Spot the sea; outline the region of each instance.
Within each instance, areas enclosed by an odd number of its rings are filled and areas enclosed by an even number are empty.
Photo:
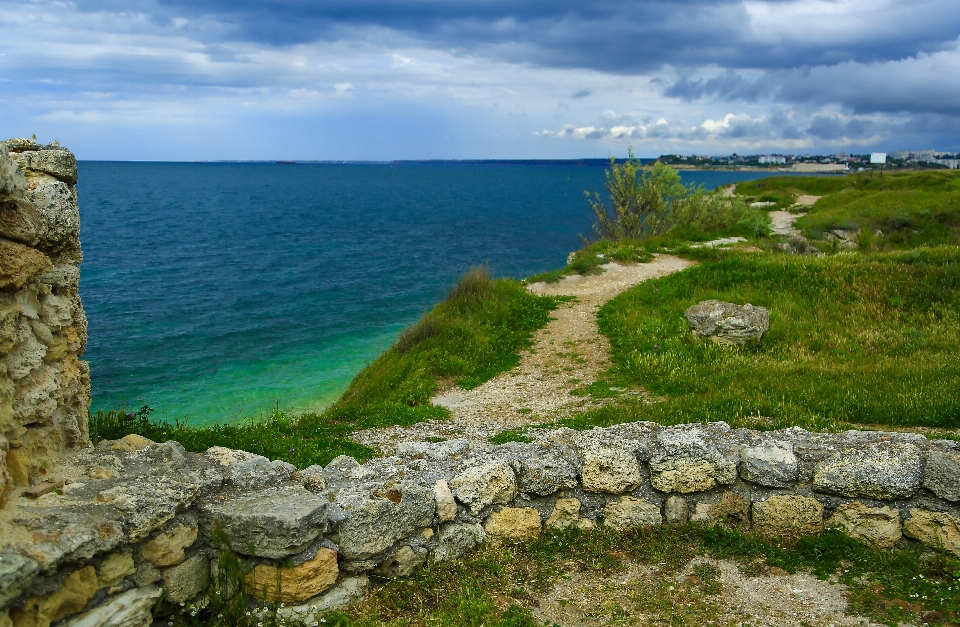
[[[353,376],[390,346],[398,333],[428,311],[468,268],[486,263],[495,275],[520,278],[562,266],[568,253],[581,247],[580,235],[589,235],[593,220],[583,190],[602,190],[603,167],[540,165],[405,163],[381,164],[83,162],[79,162],[79,199],[83,252],[80,291],[89,323],[86,353],[92,371],[93,411],[149,405],[158,417],[198,425],[260,417],[274,409],[295,412],[321,410],[343,393]],[[711,187],[766,175],[758,172],[681,171],[684,181]]]

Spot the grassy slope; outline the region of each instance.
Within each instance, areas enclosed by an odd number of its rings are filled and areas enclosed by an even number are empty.
[[[451,379],[470,389],[519,363],[519,351],[530,344],[532,333],[547,323],[550,313],[557,305],[557,299],[535,296],[514,280],[488,278],[485,269],[470,271],[440,304],[397,340],[394,346],[358,374],[343,397],[325,412],[291,416],[276,411],[265,418],[244,423],[196,427],[151,421],[147,409],[131,415],[121,411],[103,412],[90,418],[91,439],[115,439],[134,432],[157,441],[176,440],[192,451],[203,451],[214,445],[242,449],[276,459],[288,461],[301,468],[313,464],[325,464],[338,455],[345,454],[363,460],[375,452],[347,439],[350,432],[363,428],[407,424],[448,415],[445,409],[432,406],[429,400],[441,379]]]
[[[800,194],[824,196],[796,224],[808,238],[817,239],[825,232],[834,229],[857,230],[865,228],[884,234],[872,246],[881,250],[887,250],[936,245],[960,245],[960,173],[948,171],[925,171],[921,172],[878,175],[861,174],[841,177],[776,177],[738,184],[737,193],[761,200],[778,200],[782,204]]]
[[[798,425],[820,429],[842,428],[846,422],[960,428],[960,314],[960,249],[951,247],[887,254],[810,257],[703,252],[704,262],[696,268],[635,287],[606,304],[599,314],[601,331],[611,339],[614,363],[610,383],[642,386],[663,399],[659,403],[612,405],[566,422],[579,427],[643,419],[672,423],[718,420],[765,429]],[[709,298],[769,307],[772,325],[761,344],[735,349],[723,348],[691,336],[682,313],[690,305]]]

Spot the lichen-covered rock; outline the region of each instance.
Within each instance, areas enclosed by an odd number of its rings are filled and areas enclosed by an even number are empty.
[[[323,467],[319,465],[312,465],[295,474],[295,478],[306,488],[312,492],[317,493],[323,491],[326,487],[326,482],[323,471]]]
[[[901,538],[900,514],[896,509],[889,507],[872,508],[860,502],[839,505],[828,522],[828,527],[841,530],[848,535],[875,547],[882,548],[889,548],[895,545]]]
[[[540,535],[541,527],[541,518],[537,509],[528,507],[522,508],[505,507],[491,514],[484,523],[484,529],[488,536],[520,541],[536,539]]]
[[[50,175],[70,185],[77,184],[77,165],[75,156],[68,150],[51,146],[44,146],[42,150],[33,150],[14,153],[14,157],[22,170],[30,170]]]
[[[746,480],[756,484],[768,487],[788,487],[797,481],[798,473],[798,462],[791,443],[779,441],[766,441],[759,445],[742,449],[740,455],[740,474]]]
[[[722,454],[717,447],[706,440],[704,432],[687,428],[671,428],[660,431],[657,435],[657,450],[650,460],[651,484],[657,490],[668,493],[672,492],[689,493],[709,490],[719,485],[726,485],[735,483],[737,476],[737,459]]]
[[[864,497],[887,500],[911,497],[921,485],[922,458],[920,450],[914,445],[895,443],[875,443],[856,449],[844,450],[816,465],[813,475],[814,490],[850,497]]]
[[[0,550],[0,609],[4,609],[30,586],[40,569],[39,565],[36,561],[11,550]]]
[[[295,469],[293,465],[279,460],[271,461],[265,457],[251,453],[222,447],[211,447],[204,455],[208,459],[214,462],[223,475],[226,483],[247,490],[256,490],[261,489],[279,484],[290,479]]]
[[[104,604],[92,610],[68,619],[63,623],[63,627],[148,627],[153,623],[152,610],[157,600],[162,595],[162,590],[159,586],[151,585],[132,589],[111,598]]]
[[[713,341],[722,345],[744,344],[750,341],[758,341],[769,328],[769,312],[765,308],[748,304],[743,306],[715,300],[706,300],[688,308],[684,315],[695,337],[708,337]]]
[[[594,521],[587,518],[582,518],[579,515],[582,504],[577,498],[560,498],[555,504],[554,508],[544,524],[546,529],[557,530],[562,530],[571,527],[576,527],[582,529],[592,529],[595,525]]]
[[[20,199],[6,199],[0,201],[0,236],[30,246],[37,245],[40,227],[37,208],[26,200]]]
[[[688,521],[712,524],[722,522],[730,526],[745,530],[750,528],[750,503],[740,495],[729,491],[724,493],[716,503],[701,502],[696,504],[694,512]]]
[[[439,523],[451,521],[456,517],[457,511],[457,506],[456,501],[446,481],[440,478],[434,485],[433,490],[436,509]]]
[[[673,495],[665,500],[664,509],[664,517],[667,522],[673,524],[683,524],[689,521],[689,507],[685,499],[679,496]]]
[[[334,585],[339,577],[338,558],[337,551],[321,546],[314,557],[294,566],[265,564],[258,564],[246,575],[244,589],[255,597],[273,602],[303,602],[325,591]]]
[[[190,525],[178,524],[168,531],[159,534],[141,547],[140,554],[142,558],[148,561],[155,567],[164,567],[171,566],[181,563],[186,559],[185,550],[194,544],[198,535],[198,525]]]
[[[62,181],[33,181],[24,194],[24,199],[37,208],[38,228],[37,247],[58,259],[58,263],[80,263],[82,259],[79,247],[79,238],[80,218],[75,191]]]
[[[771,497],[765,501],[754,502],[752,509],[754,529],[761,535],[768,537],[795,538],[820,534],[824,528],[822,504],[814,498],[790,495],[780,495]]]
[[[390,487],[379,490],[370,495],[361,492],[340,494],[338,500],[344,519],[340,522],[338,539],[341,555],[347,560],[367,560],[385,551],[398,541],[431,524],[435,513],[434,491],[421,484],[400,482]]]
[[[6,142],[0,142],[0,197],[6,197],[20,195],[27,188],[27,183],[22,172],[10,154]]]
[[[53,592],[27,600],[22,608],[11,611],[12,623],[17,627],[48,627],[51,623],[81,611],[94,596],[98,589],[97,575],[93,566],[87,566],[71,573],[65,580],[61,588]]]
[[[520,462],[521,469],[518,478],[518,485],[520,493],[533,494],[544,496],[551,495],[562,489],[577,487],[577,470],[573,463],[558,456],[551,454],[546,449],[534,449],[532,454],[523,456]]]
[[[238,553],[272,559],[283,559],[302,550],[321,534],[328,518],[327,511],[328,503],[299,485],[291,485],[231,496],[206,504],[201,509],[201,525],[206,538],[216,546],[218,538],[211,538],[216,527],[226,538],[229,548]]]
[[[449,523],[440,528],[437,538],[437,544],[433,552],[435,562],[440,562],[459,557],[482,542],[486,539],[486,533],[480,524],[465,523],[461,524],[455,523]]]
[[[589,492],[619,494],[635,489],[643,480],[636,454],[623,443],[588,432],[579,438],[579,453],[583,463],[581,474],[581,481],[584,489]]]
[[[456,499],[468,507],[472,515],[477,516],[484,507],[496,504],[508,504],[515,496],[517,491],[514,472],[509,463],[501,460],[495,460],[472,467],[457,475],[449,484]]]
[[[180,564],[163,570],[163,587],[165,598],[172,603],[177,604],[183,603],[193,598],[206,589],[210,581],[209,564],[207,558],[202,554],[197,554]]]
[[[619,500],[608,503],[604,509],[605,524],[616,529],[625,529],[634,527],[659,525],[663,522],[659,506],[641,499],[623,495]]]
[[[929,546],[942,549],[960,558],[960,519],[944,512],[935,512],[920,508],[912,508],[910,512],[910,517],[905,520],[903,526],[903,534],[917,540]]]
[[[931,491],[940,498],[951,501],[960,501],[960,452],[933,450],[928,452],[924,477],[923,486]]]
[[[409,576],[424,564],[428,556],[428,549],[421,547],[412,547],[408,545],[404,545],[399,549],[389,558],[377,567],[373,572],[378,576],[390,579]]]

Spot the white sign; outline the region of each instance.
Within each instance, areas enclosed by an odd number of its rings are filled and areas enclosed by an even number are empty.
[[[886,164],[887,153],[871,153],[870,164]]]

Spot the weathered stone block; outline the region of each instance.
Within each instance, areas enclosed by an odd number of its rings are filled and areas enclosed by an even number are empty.
[[[427,549],[420,547],[414,548],[405,544],[397,550],[396,553],[377,567],[374,571],[376,575],[387,578],[407,577],[424,564],[428,556]]]
[[[940,498],[951,501],[960,501],[960,452],[932,450],[928,452],[923,484],[924,487],[930,490]]]
[[[697,503],[693,515],[689,518],[690,522],[695,522],[711,524],[723,522],[730,526],[745,530],[750,528],[750,505],[748,501],[738,494],[731,492],[725,492],[717,503]]]
[[[8,550],[0,550],[0,608],[6,607],[30,586],[40,568],[37,562],[16,552]]]
[[[604,510],[605,524],[617,529],[625,529],[634,527],[658,525],[662,523],[662,518],[659,506],[640,499],[628,496],[623,496],[617,501],[613,501],[607,504]]]
[[[619,494],[636,488],[642,481],[642,476],[636,455],[631,451],[626,449],[603,446],[584,447],[581,453],[583,464],[581,481],[585,490],[590,492]]]
[[[689,514],[689,508],[685,499],[675,495],[668,497],[664,505],[664,515],[666,522],[674,524],[683,524],[688,522]]]
[[[245,579],[245,590],[253,596],[273,602],[302,602],[324,592],[336,583],[339,573],[337,552],[328,548],[320,547],[315,557],[296,566],[277,566],[266,564],[259,564],[248,573]]]
[[[549,454],[544,449],[533,449],[533,454],[523,456],[520,462],[521,469],[518,479],[519,492],[544,496],[553,494],[562,489],[577,487],[577,470],[572,463],[559,457]]]
[[[485,463],[468,469],[458,475],[450,482],[450,486],[456,499],[465,504],[473,515],[477,515],[484,507],[495,504],[508,504],[515,496],[517,491],[514,473],[509,463],[498,460]]]
[[[541,530],[541,521],[539,512],[534,508],[517,508],[505,507],[489,516],[484,523],[484,529],[489,536],[520,541],[536,539],[539,535]]]
[[[63,627],[148,627],[153,623],[153,619],[151,610],[162,593],[161,587],[149,585],[144,587],[136,588],[123,592],[95,609],[68,619],[63,623]]]
[[[48,174],[70,185],[77,184],[77,166],[75,156],[69,151],[65,149],[48,149],[43,150],[25,151],[15,155],[22,169]]]
[[[168,531],[160,534],[144,544],[140,551],[140,556],[156,567],[162,567],[173,566],[186,560],[185,549],[193,545],[198,535],[198,525],[186,525],[178,524]]]
[[[695,337],[708,337],[716,343],[723,345],[736,345],[758,340],[769,328],[769,313],[765,308],[748,304],[743,306],[715,300],[706,300],[688,308],[684,315]]]
[[[940,512],[935,512],[919,508],[910,509],[910,517],[905,520],[903,526],[903,533],[929,546],[939,548],[960,557],[960,519],[949,514]]]
[[[243,554],[272,559],[282,559],[301,551],[320,534],[327,519],[327,503],[301,486],[293,485],[264,490],[231,497],[205,505],[200,512],[205,535],[209,538],[215,525],[219,525],[225,535],[232,550]]]
[[[293,465],[279,460],[271,461],[262,456],[247,452],[221,447],[212,447],[204,453],[206,458],[216,463],[223,476],[226,483],[249,490],[257,490],[277,485],[291,478],[295,470]]]
[[[27,188],[27,182],[21,170],[10,154],[6,142],[0,142],[0,197],[12,196],[21,194]]]
[[[47,271],[53,266],[52,260],[43,253],[19,243],[6,239],[0,238],[0,290],[10,291],[17,290]]]
[[[765,442],[758,446],[741,449],[740,460],[740,474],[746,480],[759,485],[770,487],[787,487],[796,482],[798,474],[798,462],[790,442]]]
[[[920,450],[913,445],[894,443],[868,444],[861,448],[838,453],[816,465],[813,475],[814,490],[851,497],[864,497],[887,500],[910,497],[920,488],[922,461]]]
[[[300,605],[290,605],[280,608],[277,613],[283,620],[285,624],[317,625],[321,622],[323,613],[344,606],[352,600],[361,596],[369,585],[369,579],[365,576],[344,578],[340,584],[326,593]]]
[[[352,494],[341,495],[339,501],[344,517],[339,526],[338,542],[341,554],[346,560],[364,560],[369,559],[387,550],[399,540],[408,537],[416,531],[432,524],[435,511],[434,491],[424,485],[400,483],[376,495]]]
[[[446,481],[442,479],[436,482],[433,488],[436,510],[438,517],[438,522],[442,523],[452,521],[455,517],[457,513],[457,505],[454,497]]]
[[[768,537],[794,538],[811,535],[816,535],[822,532],[824,527],[823,518],[823,505],[815,499],[801,496],[782,495],[771,497],[765,501],[753,502],[753,528],[761,535]]]
[[[545,528],[555,530],[562,530],[571,527],[577,527],[581,529],[592,529],[595,525],[594,521],[586,518],[581,518],[579,514],[582,504],[577,498],[563,498],[558,499],[551,514],[545,522]]]
[[[48,627],[51,623],[78,612],[91,600],[98,590],[98,585],[96,572],[93,566],[87,566],[74,572],[66,578],[61,589],[45,595],[27,600],[22,609],[16,609],[11,612],[11,617],[16,627]]]
[[[437,545],[434,551],[434,560],[438,562],[459,557],[482,542],[486,539],[486,534],[481,524],[462,524],[450,523],[441,527],[437,537]]]
[[[709,490],[721,484],[733,484],[736,480],[736,464],[724,459],[718,459],[714,460],[693,458],[685,456],[654,458],[650,460],[651,484],[654,488],[662,492],[690,493]]]
[[[842,530],[848,535],[876,547],[883,548],[891,548],[902,538],[899,511],[890,507],[871,508],[860,502],[854,502],[838,506],[833,515],[828,522],[828,527]]]
[[[166,599],[175,604],[185,603],[207,588],[210,582],[209,565],[207,558],[202,554],[197,554],[180,564],[163,570],[163,588]]]
[[[127,550],[112,554],[104,559],[99,569],[98,580],[98,588],[108,588],[115,585],[120,582],[123,578],[134,574],[136,570],[131,551]]]

